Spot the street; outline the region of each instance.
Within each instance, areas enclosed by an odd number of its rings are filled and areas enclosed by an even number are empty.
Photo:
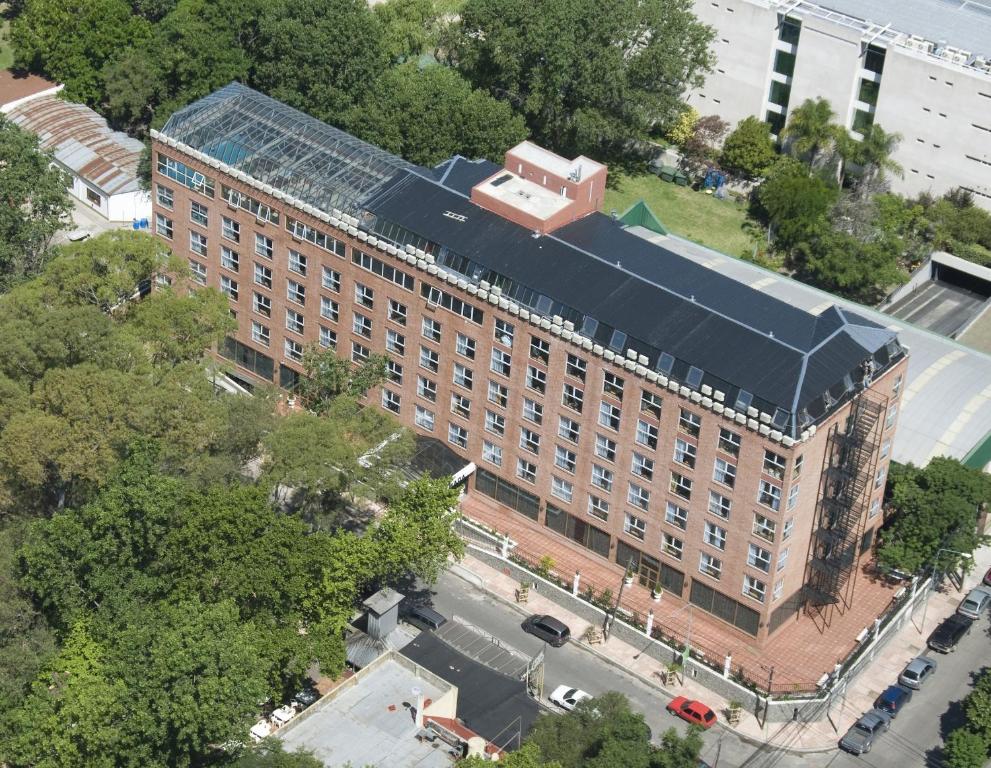
[[[774,766],[807,766],[811,768],[902,768],[940,765],[937,751],[944,735],[961,721],[960,703],[972,685],[971,673],[991,664],[991,644],[988,639],[988,621],[986,617],[977,622],[955,651],[949,655],[933,654],[939,665],[937,672],[894,721],[889,732],[882,736],[871,753],[859,758],[836,750],[800,756],[749,744],[730,731],[717,726],[705,734],[702,758],[715,768],[770,768]],[[656,739],[671,726],[683,733],[687,725],[666,713],[667,699],[658,691],[572,642],[561,648],[546,647],[544,697],[560,684],[567,684],[595,694],[618,689],[628,697],[633,708],[643,714]],[[523,617],[518,611],[447,571],[432,589],[432,606],[449,619],[456,615],[531,657],[545,644],[519,628]],[[925,653],[925,637],[919,636],[919,654]]]

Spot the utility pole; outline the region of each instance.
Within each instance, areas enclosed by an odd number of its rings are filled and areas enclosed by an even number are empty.
[[[604,618],[602,632],[604,641],[608,640],[613,622],[619,607],[622,595],[625,587],[628,583],[632,584],[633,576],[633,557],[631,556],[628,562],[627,568],[623,575],[617,595],[611,611],[607,612]]]

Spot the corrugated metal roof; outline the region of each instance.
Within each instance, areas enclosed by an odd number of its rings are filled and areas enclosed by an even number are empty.
[[[16,107],[7,116],[13,123],[37,136],[42,149],[52,150],[57,161],[105,194],[112,195],[140,190],[137,170],[143,148],[142,142],[110,129],[103,118],[86,106],[62,100],[55,96],[40,96]]]

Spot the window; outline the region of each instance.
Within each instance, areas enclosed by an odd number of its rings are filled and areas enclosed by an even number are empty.
[[[198,232],[190,232],[189,239],[190,243],[189,247],[192,252],[202,256],[207,256],[207,237]]]
[[[272,239],[259,233],[255,233],[255,252],[256,254],[265,258],[272,259],[274,251],[274,248]]]
[[[674,461],[690,468],[695,468],[697,447],[689,443],[683,439],[677,438],[674,453]]]
[[[417,395],[432,402],[436,401],[437,388],[436,383],[432,380],[422,376],[417,376]]]
[[[635,439],[637,444],[653,449],[657,449],[658,439],[658,428],[654,425],[642,420],[638,420]]]
[[[718,493],[710,490],[709,495],[708,511],[713,514],[725,519],[729,519],[732,503],[729,498]]]
[[[650,492],[644,488],[630,481],[628,489],[628,495],[627,500],[630,504],[643,510],[647,510],[649,505],[650,496]]]
[[[420,350],[419,363],[421,367],[426,369],[432,372],[437,373],[439,369],[439,356],[436,351],[421,345]]]
[[[336,332],[329,328],[321,325],[319,331],[319,343],[321,347],[335,349],[337,345],[337,336]]]
[[[252,321],[252,340],[264,346],[268,347],[270,342],[270,331],[268,327],[256,321]]]
[[[700,430],[701,420],[700,416],[683,408],[680,410],[679,425],[679,430],[693,437],[698,437]]]
[[[614,475],[612,471],[597,464],[592,464],[591,484],[607,492],[611,492],[614,480]]]
[[[588,498],[588,513],[594,517],[604,521],[608,519],[609,509],[609,503],[605,500],[590,494]]]
[[[501,319],[496,319],[494,327],[494,336],[495,340],[510,348],[512,347],[514,335],[514,325]]]
[[[194,223],[204,227],[208,226],[209,219],[208,214],[208,207],[196,201],[191,201],[190,220]]]
[[[882,445],[879,457],[882,460],[887,458],[890,452],[891,446],[891,440],[886,440]]]
[[[555,447],[555,466],[565,471],[573,474],[575,471],[577,458],[574,452],[562,446],[559,445]]]
[[[386,336],[386,349],[389,351],[401,356],[405,354],[405,336],[402,334],[392,329],[387,329]]]
[[[372,334],[372,319],[357,312],[354,312],[353,316],[352,331],[356,334],[364,337],[370,339]]]
[[[891,391],[891,395],[892,399],[896,399],[899,395],[903,382],[903,375],[899,374],[895,379]]]
[[[327,267],[322,267],[321,286],[325,289],[339,294],[341,287],[341,277],[340,273]]]
[[[785,569],[789,556],[790,552],[790,548],[787,547],[782,550],[779,553],[776,566],[776,572],[779,572]]]
[[[687,524],[688,510],[670,502],[666,502],[665,522],[683,530],[687,528]]]
[[[352,352],[351,357],[352,361],[359,364],[367,361],[370,357],[370,350],[363,345],[355,341],[352,341]]]
[[[730,463],[722,459],[715,458],[713,478],[716,482],[731,488],[735,486],[736,469],[736,465]]]
[[[339,321],[339,304],[325,296],[320,296],[320,313],[321,317],[328,319],[336,323]]]
[[[493,372],[509,377],[511,370],[511,355],[499,349],[493,349],[491,353],[491,363],[490,367]]]
[[[787,506],[788,510],[792,510],[796,506],[799,494],[800,486],[796,484],[790,488]]]
[[[403,382],[403,365],[394,360],[388,360],[386,363],[386,378],[389,380],[401,385]]]
[[[207,280],[207,267],[199,262],[191,259],[188,261],[191,272],[191,279],[201,285],[205,285]]]
[[[352,262],[362,268],[380,276],[404,289],[411,291],[414,289],[415,282],[412,276],[375,257],[356,249],[352,248]]]
[[[407,306],[393,299],[389,299],[389,310],[388,319],[393,322],[402,326],[406,326],[407,322]]]
[[[671,475],[669,488],[671,492],[687,500],[691,499],[692,481],[679,473],[672,472]]]
[[[482,324],[485,314],[479,309],[447,292],[426,283],[421,283],[421,295],[427,300],[428,306],[434,307],[440,306],[477,324]]]
[[[596,455],[611,462],[615,460],[617,444],[612,440],[604,436],[596,434],[596,440],[595,451]]]
[[[804,455],[800,455],[795,458],[793,466],[792,479],[796,479],[800,476],[803,467],[804,459]]]
[[[700,554],[699,571],[708,575],[718,580],[721,576],[722,561],[709,553],[703,552]]]
[[[284,346],[285,357],[296,362],[301,362],[303,357],[303,344],[291,339],[285,339]]]
[[[440,323],[430,318],[422,318],[421,333],[424,338],[434,342],[440,342],[441,338],[441,327]]]
[[[305,276],[307,273],[307,257],[290,248],[289,255],[288,267],[290,271]]]
[[[452,393],[451,398],[451,411],[456,414],[466,419],[470,418],[471,401],[466,397],[457,393]]]
[[[453,373],[453,383],[458,386],[471,390],[473,385],[473,374],[472,370],[460,364],[455,363]]]
[[[632,474],[645,479],[649,481],[653,479],[654,469],[654,460],[635,452],[632,457],[631,470]]]
[[[354,289],[354,299],[357,304],[372,309],[374,306],[374,290],[371,288],[360,283],[356,283]]]
[[[747,564],[765,572],[769,572],[771,561],[771,552],[756,545],[751,543],[748,550],[748,557]]]
[[[785,459],[781,456],[768,450],[764,450],[763,472],[773,477],[778,480],[783,480],[786,464]]]
[[[741,441],[740,435],[720,427],[718,442],[718,449],[735,457],[739,456]]]
[[[896,419],[898,410],[898,404],[894,404],[889,407],[886,418],[885,423],[885,429],[892,427]]]
[[[287,217],[286,222],[286,228],[291,234],[294,240],[305,240],[324,250],[343,258],[345,257],[345,248],[344,243],[298,220]],[[273,219],[273,223],[277,223],[277,219]]]
[[[569,353],[567,356],[566,369],[566,374],[576,378],[584,382],[587,368],[587,361],[574,355]]]
[[[886,472],[886,466],[882,466],[877,469],[874,482],[874,488],[877,489],[882,487],[884,483]]]
[[[220,281],[220,290],[228,296],[232,300],[238,300],[238,283],[226,275],[222,275]]]
[[[199,193],[211,198],[214,196],[215,183],[213,179],[161,153],[157,153],[157,169],[159,173]]]
[[[684,545],[682,540],[665,531],[662,535],[662,551],[666,554],[677,560],[682,560],[683,552]]]
[[[544,394],[546,390],[546,380],[547,374],[534,366],[527,366],[526,387],[539,393]]]
[[[580,426],[578,422],[572,419],[563,416],[559,416],[559,424],[558,435],[563,438],[573,443],[577,443],[580,435]]]
[[[651,415],[655,418],[659,419],[661,415],[662,403],[660,396],[654,393],[643,390],[641,394],[641,403],[640,408],[641,412]]]
[[[382,389],[382,406],[386,409],[399,415],[401,406],[401,398],[398,394],[387,389]]]
[[[157,201],[159,205],[170,210],[172,210],[174,206],[174,190],[157,183],[156,190]]]
[[[521,458],[518,458],[517,465],[516,476],[529,483],[535,483],[536,479],[537,469],[536,465]]]
[[[794,526],[794,518],[789,518],[791,519],[786,520],[783,527],[782,540],[787,540],[791,536]]]
[[[221,266],[226,269],[235,272],[239,271],[239,254],[225,246],[222,246],[221,251]]]
[[[485,415],[485,430],[499,436],[503,436],[505,432],[505,417],[492,411],[486,410]]]
[[[449,442],[463,449],[467,447],[468,433],[465,427],[453,423],[449,423],[448,438]]]
[[[771,542],[775,541],[776,522],[758,513],[754,513],[754,518],[752,531],[754,535]]]
[[[536,336],[531,336],[530,345],[530,357],[546,364],[549,362],[549,342]]]
[[[501,447],[487,441],[483,441],[483,447],[482,456],[483,460],[488,462],[498,467],[502,467],[503,452]]]
[[[434,430],[434,425],[435,417],[433,412],[421,406],[417,405],[415,409],[415,422],[418,427],[430,431]]]
[[[765,598],[766,588],[765,583],[749,575],[744,575],[742,594],[763,603]]]
[[[476,352],[476,344],[475,340],[459,332],[456,338],[456,353],[461,356],[474,360]]]
[[[781,488],[765,480],[761,480],[758,495],[758,502],[763,505],[767,506],[776,511],[780,509],[781,493]]]
[[[569,503],[573,500],[573,483],[556,476],[552,476],[552,495],[557,498]]]
[[[570,384],[565,383],[563,386],[562,405],[579,413],[582,412],[584,394],[582,390]]]
[[[543,406],[535,401],[528,398],[524,398],[523,415],[524,420],[540,425],[542,421]]]
[[[304,318],[302,314],[292,309],[286,309],[286,329],[301,334],[304,332]]]
[[[608,394],[613,396],[622,401],[624,386],[624,379],[609,372],[604,372],[603,390],[604,394]]]
[[[870,505],[868,517],[873,518],[879,514],[881,505],[881,498],[877,498],[873,499]]]
[[[781,597],[783,593],[784,579],[780,579],[775,582],[772,594],[772,600],[777,600]]]
[[[519,447],[522,449],[534,454],[539,454],[540,434],[525,427],[521,427],[520,432],[520,436]]]
[[[501,407],[506,407],[508,403],[509,392],[508,388],[496,382],[490,380],[488,386],[488,401],[493,403]]]
[[[607,402],[600,403],[598,423],[602,426],[618,431],[621,419],[621,410],[619,407]]]
[[[253,311],[266,317],[271,317],[271,299],[268,297],[254,291],[252,306]]]
[[[167,239],[173,239],[173,221],[160,213],[156,213],[156,233]]]
[[[222,219],[222,237],[233,242],[238,243],[240,242],[240,224],[237,222],[225,216]]]
[[[724,550],[726,545],[726,530],[712,522],[706,520],[703,538],[705,543],[714,547],[720,550]]]
[[[254,282],[259,285],[265,288],[271,289],[272,285],[272,273],[271,269],[255,262],[254,267]]]
[[[302,305],[305,305],[305,287],[301,284],[292,280],[287,280],[287,299],[292,302]]]
[[[646,529],[646,521],[629,513],[625,514],[624,532],[631,536],[640,540],[644,540]]]

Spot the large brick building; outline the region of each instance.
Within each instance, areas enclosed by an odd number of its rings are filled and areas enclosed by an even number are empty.
[[[505,517],[522,520],[542,532],[548,547],[565,542],[596,562],[635,570],[642,585],[658,586],[712,615],[750,644],[761,646],[797,613],[851,605],[858,567],[874,541],[907,357],[892,331],[834,306],[812,316],[653,244],[599,212],[607,169],[584,157],[570,162],[526,142],[507,153],[505,166],[454,158],[433,169],[421,169],[235,83],[179,111],[153,137],[153,180],[156,232],[190,263],[195,278],[228,294],[240,327],[220,350],[245,384],[259,379],[292,386],[306,345],[316,342],[358,362],[374,352],[389,355],[389,382],[368,397],[420,434],[436,436],[477,466],[469,493],[492,497]]]

